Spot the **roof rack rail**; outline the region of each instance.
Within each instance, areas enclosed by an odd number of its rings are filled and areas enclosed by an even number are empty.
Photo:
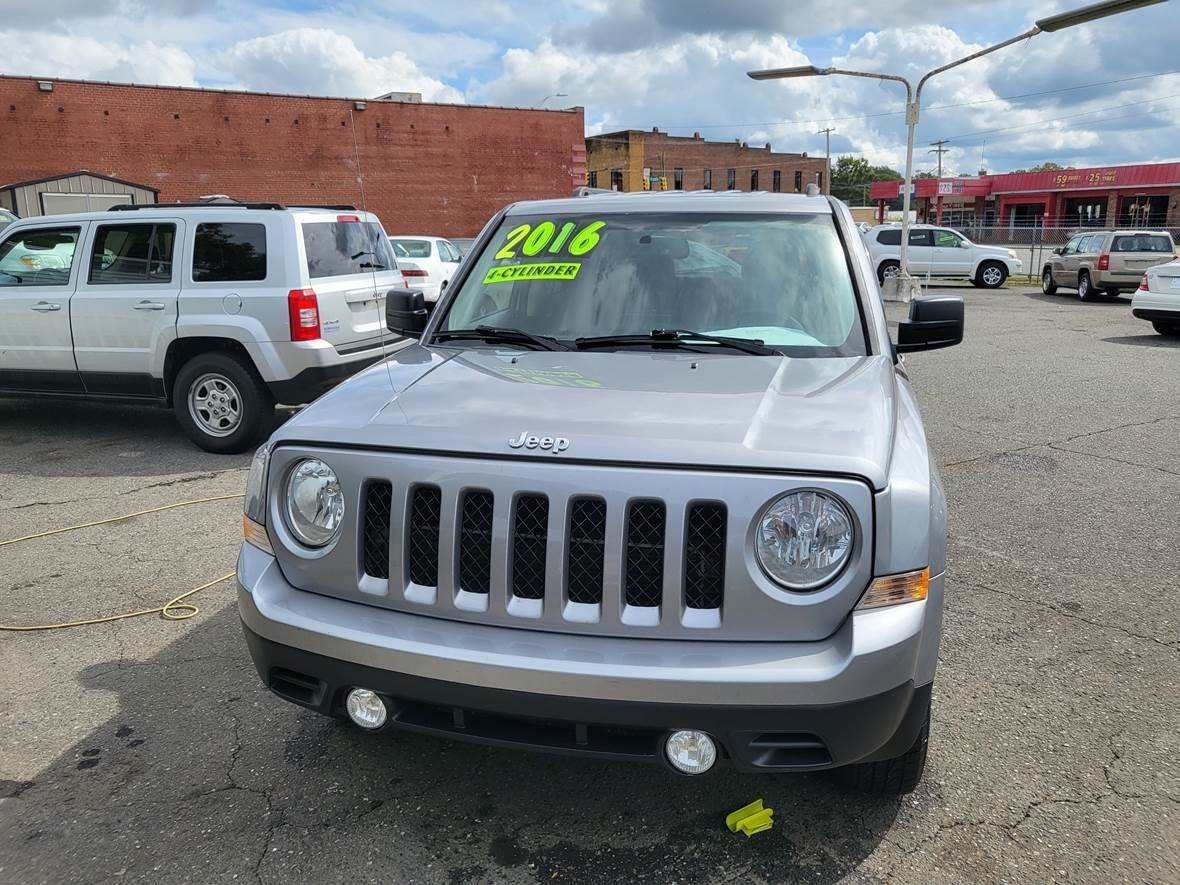
[[[112,211],[130,211],[148,209],[195,208],[221,209],[234,208],[264,210],[310,209],[319,209],[333,211],[359,211],[356,206],[349,204],[292,204],[286,205],[277,203],[259,202],[212,201],[190,201],[184,202],[138,204],[121,204],[110,207]]]
[[[262,202],[250,203],[199,201],[189,202],[152,203],[144,204],[121,204],[110,207],[112,211],[131,211],[149,209],[197,208],[214,209],[239,208],[243,209],[282,210],[286,207],[280,204]]]

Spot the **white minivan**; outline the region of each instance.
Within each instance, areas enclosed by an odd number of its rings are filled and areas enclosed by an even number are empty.
[[[0,231],[0,396],[115,398],[171,406],[186,435],[207,451],[228,453],[248,450],[269,430],[274,404],[302,405],[399,346],[384,327],[385,292],[405,285],[378,217],[346,206],[306,207],[227,202],[117,206],[113,210],[18,219]]]
[[[918,224],[909,227],[907,262],[911,275],[970,280],[976,286],[993,289],[1002,286],[1008,277],[1023,270],[1023,263],[1012,249],[975,244],[954,229]],[[901,224],[887,224],[872,228],[863,235],[879,281],[898,275],[900,268]]]

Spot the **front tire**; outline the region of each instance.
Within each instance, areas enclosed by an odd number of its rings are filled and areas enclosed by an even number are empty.
[[[1052,295],[1056,294],[1058,288],[1053,279],[1051,268],[1045,267],[1042,274],[1042,292],[1046,295]]]
[[[1158,334],[1169,337],[1180,337],[1180,321],[1155,320],[1151,322],[1153,327]]]
[[[221,454],[236,454],[252,448],[263,436],[273,419],[274,400],[252,366],[236,355],[216,351],[195,356],[182,366],[175,379],[173,390],[173,408],[182,429],[195,444],[206,451]]]
[[[877,272],[879,283],[883,284],[886,278],[895,277],[900,276],[900,265],[898,261],[892,260],[882,261]]]
[[[1008,269],[1002,263],[989,261],[982,264],[977,271],[975,280],[978,285],[988,289],[996,289],[1002,286],[1008,277]]]
[[[1093,286],[1091,279],[1087,271],[1083,271],[1079,273],[1078,290],[1079,299],[1084,302],[1091,302],[1096,300],[1096,291]]]
[[[845,786],[870,795],[901,795],[911,793],[921,781],[927,757],[930,719],[928,710],[926,721],[910,749],[900,756],[872,762],[854,764],[835,769],[831,773],[835,780]]]

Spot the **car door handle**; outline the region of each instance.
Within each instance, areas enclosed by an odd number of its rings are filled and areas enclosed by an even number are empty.
[[[165,309],[165,305],[163,303],[144,300],[134,305],[132,309],[141,310],[146,310],[161,311]]]
[[[51,303],[44,301],[31,305],[31,309],[41,312],[61,311],[61,305],[58,303]]]

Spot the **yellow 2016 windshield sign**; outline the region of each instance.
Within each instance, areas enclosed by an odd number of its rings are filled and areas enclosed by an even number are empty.
[[[543,262],[539,263],[515,264],[489,268],[482,281],[484,285],[521,280],[570,280],[576,277],[582,265],[574,262]]]
[[[565,222],[559,230],[555,222],[547,220],[535,225],[524,223],[511,229],[507,234],[503,246],[495,253],[494,260],[505,260],[517,257],[517,249],[525,256],[532,257],[543,253],[557,255],[564,249],[571,256],[578,257],[589,254],[600,242],[600,231],[605,225],[605,221],[593,221],[575,233],[577,225],[573,222]]]

